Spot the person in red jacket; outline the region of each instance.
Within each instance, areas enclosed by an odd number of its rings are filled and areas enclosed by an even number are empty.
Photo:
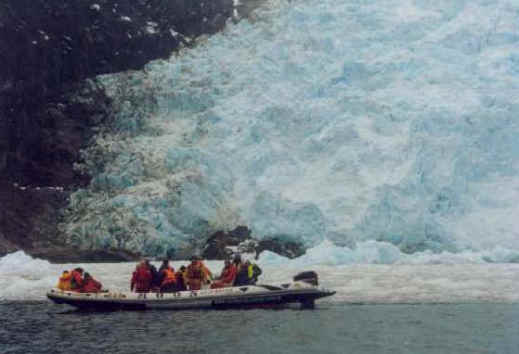
[[[101,292],[102,286],[102,284],[98,281],[93,278],[89,273],[85,273],[84,275],[83,284],[81,288],[80,292],[87,293],[94,293]]]
[[[236,269],[235,265],[230,262],[230,260],[225,260],[225,264],[220,276],[218,280],[212,283],[211,286],[212,289],[219,288],[228,287],[232,286],[236,275]]]
[[[131,291],[135,290],[136,292],[141,293],[145,293],[150,291],[151,286],[153,277],[151,271],[144,261],[141,261],[137,266],[132,276],[131,283]]]
[[[71,281],[70,290],[75,291],[80,291],[80,290],[83,285],[83,269],[81,268],[76,268],[72,271],[71,276]]]

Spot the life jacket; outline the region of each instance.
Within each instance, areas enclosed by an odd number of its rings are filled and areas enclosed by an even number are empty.
[[[71,290],[78,290],[82,287],[83,283],[83,279],[81,273],[75,270],[73,270],[71,274]]]
[[[95,293],[100,292],[102,287],[101,283],[92,278],[88,278],[90,279],[85,280],[83,285],[81,289],[81,292],[88,293]]]
[[[197,263],[191,264],[187,267],[187,283],[189,286],[190,290],[200,290],[204,279],[204,272],[199,262],[195,262]]]
[[[220,280],[221,282],[226,283],[232,284],[236,276],[236,266],[233,264],[231,264],[222,271],[222,274]]]
[[[219,280],[212,283],[211,286],[212,289],[232,286],[233,283],[236,276],[236,268],[234,264],[231,264],[223,269]]]
[[[146,266],[139,266],[137,270],[137,277],[140,279],[151,279],[153,275],[150,269]]]
[[[138,266],[136,270],[133,273],[131,284],[131,289],[133,290],[135,288],[137,292],[148,292],[150,289],[152,281],[152,274],[150,270],[147,266]]]
[[[171,267],[169,267],[162,270],[163,278],[161,285],[162,286],[163,286],[167,284],[176,283],[176,275],[173,268]]]
[[[202,280],[204,277],[204,273],[199,263],[195,263],[197,264],[190,264],[187,269],[187,278],[190,279],[195,279]]]
[[[62,276],[59,279],[58,285],[57,286],[60,290],[67,291],[71,290],[71,285],[72,275],[68,272],[63,272]]]
[[[257,279],[262,273],[262,271],[260,267],[255,264],[250,264],[248,267],[248,275],[249,279],[252,279],[257,280]]]

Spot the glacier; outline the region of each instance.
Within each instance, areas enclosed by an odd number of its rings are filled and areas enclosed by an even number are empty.
[[[97,77],[115,102],[110,124],[101,129],[76,168],[93,176],[90,186],[73,193],[61,227],[69,242],[85,248],[120,248],[158,256],[195,246],[213,231],[247,225],[256,237],[279,237],[303,242],[307,247],[327,247],[332,258],[339,252],[342,263],[426,263],[435,256],[438,261],[519,262],[519,140],[519,20],[519,2],[506,0],[445,0],[293,1],[271,0],[251,15],[250,19],[228,24],[224,32],[200,39],[194,48],[186,48],[166,60],[151,61],[143,70]]]

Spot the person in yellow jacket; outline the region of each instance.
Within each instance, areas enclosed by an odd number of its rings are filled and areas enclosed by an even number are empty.
[[[64,291],[70,291],[71,289],[71,285],[72,275],[68,272],[70,271],[65,270],[60,277],[57,286],[57,288]]]

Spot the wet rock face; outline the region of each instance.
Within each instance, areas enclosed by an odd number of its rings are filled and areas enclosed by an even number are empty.
[[[242,243],[249,240],[252,240],[251,232],[246,226],[240,226],[229,232],[219,231],[214,233],[208,238],[202,254],[203,259],[225,259],[231,257],[233,252],[229,247],[238,247]]]
[[[255,254],[256,260],[262,252],[267,250],[289,258],[295,258],[304,254],[306,250],[301,243],[293,241],[288,241],[277,238],[270,238],[258,240],[251,236],[251,230],[244,226],[239,226],[233,230],[228,232],[220,231],[216,232],[209,237],[204,248],[202,255],[203,259],[215,260],[219,260],[232,257],[234,253],[242,253]]]
[[[59,210],[65,206],[70,192],[89,182],[89,177],[74,170],[73,164],[81,160],[80,150],[86,147],[97,126],[105,124],[111,105],[103,90],[91,80],[84,80],[100,74],[141,68],[152,59],[167,57],[182,44],[189,46],[196,36],[218,32],[233,14],[233,0],[103,0],[81,1],[57,0],[4,0],[0,5],[0,255],[19,249],[56,261],[75,259],[61,255],[73,254],[61,242],[57,225],[61,217]],[[135,255],[122,254],[117,250],[109,250],[102,254],[84,254],[79,258],[133,259]]]
[[[305,254],[306,250],[302,244],[298,242],[292,241],[287,241],[277,238],[271,238],[259,241],[258,245],[256,248],[256,254],[258,255],[262,252],[266,250],[276,253],[291,259],[298,257]]]
[[[61,164],[62,159],[70,168],[77,157],[73,152],[86,141],[83,131],[92,127],[89,121],[100,94],[93,95],[92,107],[87,107],[86,111],[67,112],[59,107],[61,95],[78,89],[73,85],[84,79],[100,74],[140,68],[152,59],[167,57],[182,43],[189,45],[194,37],[206,33],[213,33],[223,28],[227,19],[233,14],[233,0],[194,1],[186,0],[103,0],[81,1],[55,0],[5,0],[0,5],[0,120],[0,171],[3,178],[23,183],[52,184],[74,184],[70,171],[65,172],[66,176],[60,175],[68,167]],[[72,135],[70,147],[65,150],[65,156],[55,156],[53,146],[55,135]],[[43,176],[46,170],[60,171],[57,176]]]

